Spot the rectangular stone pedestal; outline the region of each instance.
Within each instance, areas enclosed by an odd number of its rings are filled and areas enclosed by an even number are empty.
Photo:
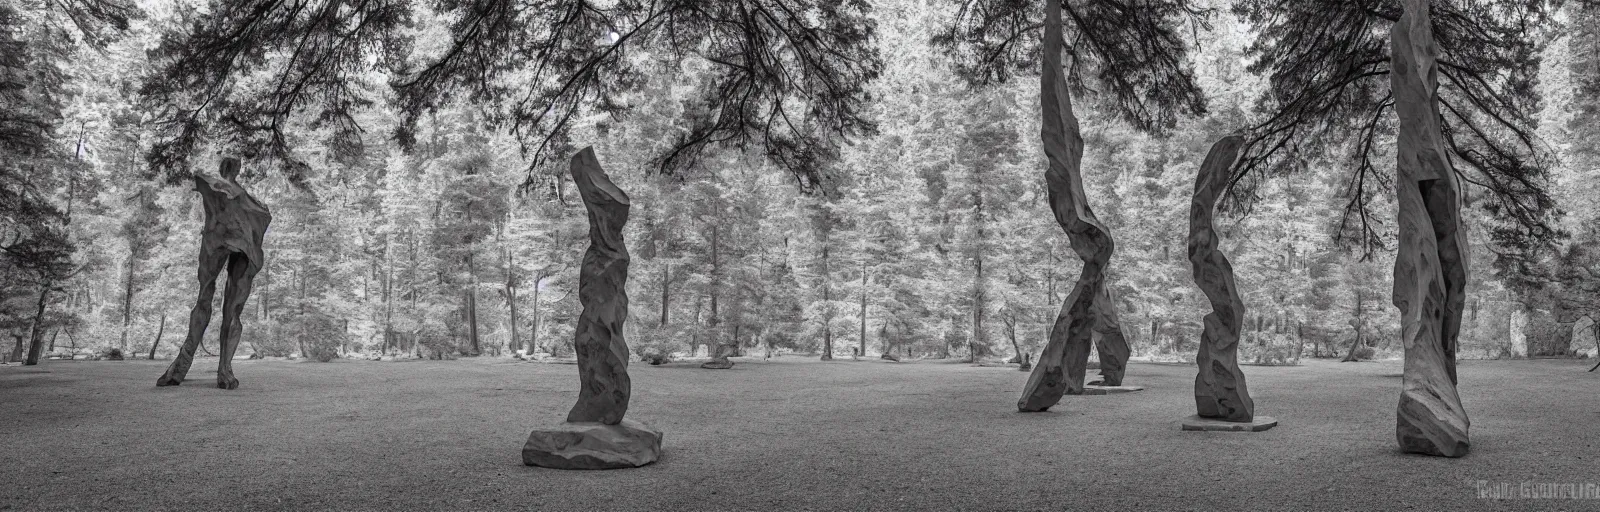
[[[1135,392],[1144,390],[1145,388],[1141,386],[1105,386],[1087,385],[1081,395],[1102,395]]]
[[[1186,418],[1181,422],[1181,430],[1188,431],[1218,431],[1241,432],[1258,432],[1270,429],[1277,425],[1277,420],[1271,417],[1263,416],[1255,416],[1252,422],[1233,422],[1193,415]]]

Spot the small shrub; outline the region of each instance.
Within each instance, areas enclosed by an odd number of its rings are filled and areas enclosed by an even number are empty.
[[[415,336],[416,343],[420,346],[419,351],[419,356],[424,358],[437,360],[444,359],[453,359],[456,351],[456,345],[448,330],[443,323],[433,319],[421,323],[421,327]]]
[[[674,354],[683,348],[683,344],[673,340],[667,336],[658,336],[663,333],[647,333],[647,335],[656,334],[657,336],[651,336],[657,341],[643,342],[636,342],[632,344],[632,350],[642,361],[652,365],[659,365],[671,362]]]
[[[1354,354],[1355,359],[1365,361],[1375,359],[1376,351],[1373,347],[1362,345],[1364,346],[1357,347]]]
[[[1298,364],[1296,353],[1302,340],[1293,334],[1285,333],[1262,332],[1248,334],[1242,338],[1239,347],[1241,361],[1249,361],[1253,364],[1265,366],[1281,366]]]
[[[1291,366],[1297,364],[1293,359],[1294,355],[1287,347],[1277,346],[1272,346],[1264,349],[1258,352],[1254,360],[1254,364],[1265,366]]]
[[[302,356],[321,362],[328,362],[338,357],[338,350],[345,341],[345,334],[340,323],[330,316],[322,313],[309,313],[302,316],[299,320],[299,334],[306,353]]]
[[[122,350],[119,348],[110,348],[103,353],[102,358],[108,360],[119,361],[124,360],[124,356]]]
[[[250,328],[245,329],[244,336],[254,351],[250,358],[273,357],[289,357],[293,353],[295,346],[294,342],[286,333],[286,325],[274,319],[258,323]]]
[[[671,354],[667,352],[652,350],[640,354],[641,360],[651,365],[659,365],[671,362]]]

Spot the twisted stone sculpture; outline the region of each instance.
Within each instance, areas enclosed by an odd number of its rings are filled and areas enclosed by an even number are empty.
[[[1083,394],[1088,353],[1095,333],[1101,330],[1104,342],[1101,359],[1108,385],[1119,385],[1127,349],[1105,288],[1105,268],[1114,251],[1114,244],[1107,229],[1096,217],[1086,201],[1080,173],[1083,143],[1062,69],[1061,0],[1049,0],[1047,4],[1041,84],[1043,123],[1041,134],[1049,166],[1045,174],[1051,208],[1058,223],[1066,233],[1073,249],[1083,261],[1082,271],[1076,284],[1064,303],[1052,328],[1048,342],[1032,371],[1017,406],[1023,412],[1044,411],[1057,403],[1064,394]],[[1121,343],[1120,351],[1110,348]]]
[[[157,386],[180,385],[185,378],[211,318],[217,279],[226,268],[228,279],[224,292],[223,317],[221,328],[217,386],[223,389],[237,389],[239,382],[232,372],[231,361],[239,344],[242,327],[241,315],[251,290],[253,278],[264,265],[263,240],[272,217],[266,206],[250,195],[235,179],[241,167],[237,158],[224,158],[219,169],[220,179],[207,176],[194,176],[195,190],[201,194],[205,216],[198,265],[199,293],[191,314],[187,335],[176,358],[157,382]]]
[[[1403,16],[1391,27],[1391,89],[1399,121],[1397,178],[1399,247],[1395,264],[1393,302],[1401,312],[1401,334],[1405,352],[1403,387],[1397,414],[1397,439],[1402,451],[1453,457],[1467,454],[1469,421],[1456,390],[1455,360],[1467,272],[1467,249],[1461,230],[1460,197],[1442,138],[1437,91],[1437,49],[1432,35],[1428,0],[1405,0]]]
[[[576,326],[575,347],[580,378],[580,391],[577,402],[569,413],[567,422],[597,422],[614,426],[621,421],[628,407],[631,383],[627,372],[628,351],[623,332],[628,303],[625,287],[630,258],[623,240],[623,228],[628,218],[630,205],[628,196],[612,183],[600,166],[591,148],[585,148],[574,157],[571,164],[571,173],[588,212],[590,245],[583,257],[579,282],[579,299],[582,309]]]
[[[628,349],[623,335],[628,303],[625,286],[630,258],[623,240],[623,229],[630,211],[629,197],[608,179],[590,147],[573,156],[571,173],[588,212],[590,244],[582,260],[579,282],[579,301],[583,309],[577,323],[575,341],[580,381],[579,395],[564,424],[532,431],[522,449],[524,464],[559,469],[612,469],[645,466],[658,460],[664,434],[632,419],[623,419],[629,404],[631,384],[627,371]]]
[[[1234,422],[1251,422],[1254,416],[1254,405],[1247,391],[1246,380],[1237,362],[1237,349],[1245,308],[1237,290],[1231,263],[1218,248],[1219,240],[1214,228],[1214,211],[1219,197],[1227,186],[1231,170],[1244,139],[1236,135],[1223,138],[1212,147],[1199,170],[1192,201],[1188,253],[1195,282],[1209,300],[1213,312],[1204,316],[1204,328],[1196,361],[1198,372],[1195,382],[1195,397],[1198,416]]]

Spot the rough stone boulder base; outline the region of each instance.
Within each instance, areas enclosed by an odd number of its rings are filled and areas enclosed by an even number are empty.
[[[627,371],[629,353],[624,337],[623,325],[627,315],[628,300],[625,289],[630,257],[623,241],[623,228],[628,218],[630,205],[628,196],[612,183],[600,166],[591,148],[585,148],[572,158],[571,173],[588,212],[590,244],[582,260],[579,281],[579,299],[582,309],[576,327],[575,344],[580,380],[580,390],[577,401],[567,417],[568,422],[597,422],[615,426],[622,420],[629,403],[631,384]]]
[[[1469,451],[1468,419],[1456,389],[1455,358],[1467,277],[1466,245],[1461,231],[1460,198],[1442,137],[1437,91],[1437,51],[1432,34],[1428,0],[1405,0],[1403,16],[1391,27],[1391,90],[1398,119],[1396,190],[1398,197],[1399,245],[1395,264],[1393,302],[1401,312],[1401,335],[1404,348],[1403,387],[1397,410],[1397,441],[1402,451],[1460,458]]]
[[[1254,414],[1254,404],[1248,393],[1245,377],[1237,362],[1237,347],[1245,309],[1244,304],[1238,294],[1230,261],[1218,248],[1219,240],[1214,228],[1214,211],[1219,197],[1226,186],[1243,140],[1240,136],[1228,136],[1215,143],[1200,167],[1191,204],[1191,219],[1187,250],[1195,282],[1208,299],[1213,310],[1203,318],[1204,327],[1196,360],[1198,371],[1195,383],[1195,398],[1198,416],[1236,422],[1251,422]]]
[[[523,462],[527,465],[559,469],[617,469],[639,467],[653,463],[659,459],[663,433],[636,421],[624,419],[619,424],[611,425],[593,422],[565,423],[552,428],[532,431],[522,451]]]
[[[723,356],[722,358],[715,358],[702,364],[700,368],[709,369],[730,369],[734,366],[733,362]]]

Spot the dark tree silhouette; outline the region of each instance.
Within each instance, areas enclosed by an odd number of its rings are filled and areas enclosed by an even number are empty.
[[[821,183],[825,164],[836,154],[842,141],[875,132],[875,125],[864,116],[865,86],[883,67],[871,40],[875,29],[865,0],[622,0],[608,5],[580,0],[440,0],[437,14],[451,20],[449,45],[438,55],[415,60],[407,25],[420,15],[406,0],[213,0],[210,13],[198,16],[188,28],[168,34],[156,54],[161,63],[143,87],[146,99],[164,108],[164,138],[150,155],[150,164],[170,181],[184,176],[188,157],[205,140],[216,138],[261,151],[245,157],[287,157],[284,126],[292,113],[309,110],[318,123],[332,126],[337,140],[356,145],[360,131],[351,112],[375,102],[380,93],[362,77],[389,71],[395,100],[404,117],[396,139],[408,146],[418,117],[461,95],[484,107],[489,122],[517,134],[530,161],[530,174],[570,147],[564,142],[574,120],[589,109],[616,114],[628,110],[628,94],[648,79],[631,57],[638,53],[673,66],[695,59],[707,66],[684,133],[655,159],[660,171],[668,174],[695,165],[704,149],[714,146],[757,147],[773,162],[795,174],[803,188]],[[264,90],[243,90],[239,78],[264,74]]]
[[[1571,39],[1569,43],[1573,59],[1570,70],[1574,79],[1573,95],[1576,111],[1566,127],[1570,132],[1570,140],[1584,142],[1572,146],[1569,151],[1574,164],[1600,165],[1600,0],[1591,0],[1577,4],[1572,10],[1569,23]],[[1600,237],[1600,226],[1590,226],[1595,235]]]
[[[71,257],[75,249],[67,233],[68,216],[51,201],[67,170],[75,164],[54,137],[59,124],[67,77],[57,64],[71,55],[73,28],[65,21],[69,20],[89,44],[99,44],[125,26],[134,11],[119,2],[107,0],[50,1],[38,12],[23,12],[13,3],[0,4],[0,220],[0,297],[24,295],[30,297],[28,311],[0,311],[0,323],[23,326],[30,332],[26,364],[38,364],[50,295],[58,290],[58,283],[70,277],[77,268]]]
[[[1389,28],[1401,14],[1400,0],[1243,0],[1235,4],[1234,12],[1261,32],[1247,51],[1255,60],[1250,70],[1268,78],[1270,86],[1258,106],[1270,116],[1249,130],[1243,154],[1234,170],[1228,202],[1247,208],[1261,179],[1300,168],[1299,159],[1310,156],[1344,157],[1355,163],[1348,183],[1342,233],[1358,233],[1356,241],[1368,250],[1385,245],[1368,200],[1376,193],[1392,189],[1393,169],[1379,154],[1393,131],[1393,99],[1389,90]],[[1541,52],[1554,25],[1551,12],[1557,2],[1546,0],[1440,0],[1433,2],[1433,30],[1440,48],[1440,98],[1445,140],[1459,178],[1488,192],[1468,196],[1500,222],[1490,228],[1495,244],[1513,251],[1547,245],[1562,236],[1553,223],[1558,211],[1547,190],[1547,171],[1554,158],[1534,133],[1540,99],[1536,87]]]
[[[1195,82],[1186,51],[1194,28],[1205,27],[1210,11],[1189,0],[1080,0],[1062,2],[1064,49],[1068,58],[1066,76],[1074,94],[1090,93],[1109,102],[1121,117],[1139,129],[1158,133],[1172,127],[1180,116],[1204,114],[1206,110],[1206,97]],[[1036,0],[953,0],[960,7],[951,25],[940,31],[932,41],[955,59],[957,72],[973,85],[1004,83],[1017,74],[1037,74],[1043,40],[1044,2]]]
[[[190,156],[206,141],[219,141],[247,161],[280,158],[292,183],[302,183],[305,164],[291,159],[285,132],[291,113],[306,111],[314,117],[313,128],[331,128],[330,147],[347,149],[360,146],[360,130],[353,113],[376,102],[377,92],[367,72],[379,71],[397,61],[410,47],[410,40],[401,31],[411,18],[412,2],[405,0],[365,0],[353,3],[335,0],[213,0],[205,14],[195,16],[188,25],[168,31],[151,55],[155,70],[146,77],[140,92],[147,109],[157,113],[157,141],[146,155],[152,170],[173,185],[187,180],[191,174]],[[246,77],[257,87],[241,85]]]

